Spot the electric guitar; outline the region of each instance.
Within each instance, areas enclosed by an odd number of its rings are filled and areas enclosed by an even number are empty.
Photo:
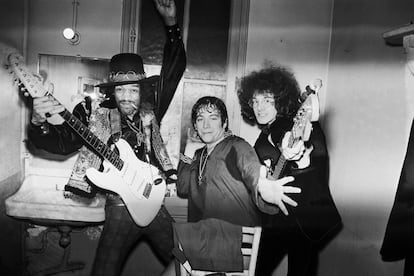
[[[317,93],[320,89],[323,83],[319,80],[313,85],[315,86],[314,93],[308,93],[306,97],[302,98],[303,102],[297,112],[293,120],[294,124],[291,130],[291,134],[288,141],[288,147],[292,147],[298,140],[308,141],[312,130],[312,122],[318,120],[319,116],[319,102],[318,98]],[[286,165],[287,160],[282,153],[280,156],[271,175],[272,179],[279,179]],[[312,148],[308,148],[305,153],[306,154],[312,152]]]
[[[104,159],[104,172],[100,172],[94,168],[90,168],[86,170],[86,177],[99,187],[117,193],[122,199],[135,223],[140,226],[147,226],[156,216],[163,202],[166,190],[166,185],[165,180],[161,177],[157,168],[148,163],[139,160],[135,155],[133,150],[125,140],[120,139],[115,144],[119,151],[119,155],[103,142],[75,116],[66,109],[59,114],[66,122],[84,141],[88,145],[100,156]],[[48,95],[53,97],[44,86],[42,78],[31,73],[25,65],[23,57],[17,53],[13,53],[8,56],[9,68],[18,80],[23,89],[27,91],[30,96],[35,98]]]

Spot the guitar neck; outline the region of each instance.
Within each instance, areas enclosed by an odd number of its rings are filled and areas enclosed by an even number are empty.
[[[278,160],[274,170],[272,174],[272,177],[276,179],[279,179],[283,171],[286,166],[288,160],[287,160],[281,152]],[[292,147],[296,140],[293,136],[294,135],[291,135],[288,142],[288,147]]]
[[[66,109],[59,114],[77,134],[79,134],[83,140],[103,158],[108,161],[118,169],[121,170],[124,163],[120,158],[118,154],[113,151],[83,124],[79,119]],[[25,88],[30,94],[33,97],[38,97],[48,95],[52,96],[47,89],[43,86],[41,76],[33,75],[24,65],[24,61],[23,56],[13,53],[8,56],[9,65],[18,80],[19,79]],[[56,100],[58,99],[52,97]]]
[[[282,152],[281,154],[276,165],[274,170],[272,174],[272,177],[276,179],[279,179],[287,163],[287,161],[283,155]]]
[[[93,133],[89,129],[89,128],[84,125],[79,119],[66,109],[60,113],[61,116],[76,133],[81,136],[84,141],[91,147],[102,157],[108,161],[113,165],[119,170],[121,170],[123,166],[124,162],[122,161],[117,153],[113,151]]]

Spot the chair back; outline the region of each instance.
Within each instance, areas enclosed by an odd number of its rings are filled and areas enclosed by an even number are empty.
[[[243,272],[236,272],[214,271],[207,271],[193,270],[188,262],[180,265],[180,276],[203,276],[208,275],[214,273],[225,273],[226,276],[254,276],[256,267],[258,251],[262,229],[261,227],[248,227],[242,226],[242,243],[241,250],[243,257],[243,264],[244,268]],[[178,246],[182,249],[180,245]]]

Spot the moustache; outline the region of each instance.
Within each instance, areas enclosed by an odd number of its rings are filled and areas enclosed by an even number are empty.
[[[123,100],[118,103],[123,104],[128,104],[132,106],[133,108],[137,110],[139,108],[131,101]]]

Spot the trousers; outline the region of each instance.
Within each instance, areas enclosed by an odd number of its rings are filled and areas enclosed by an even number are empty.
[[[154,220],[147,227],[141,227],[136,225],[125,206],[109,206],[107,205],[105,209],[105,220],[104,227],[98,245],[93,266],[91,275],[96,276],[120,276],[129,255],[142,238],[146,238],[162,262],[166,264],[173,260],[172,250],[173,248],[173,232],[172,225],[173,219],[163,205]]]
[[[305,236],[299,229],[295,227],[283,229],[268,228],[264,227],[262,231],[262,235],[259,248],[256,271],[256,276],[271,276],[274,270],[280,263],[287,253],[288,259],[288,276],[307,276],[314,275],[315,266],[317,262],[317,251],[312,241]]]

